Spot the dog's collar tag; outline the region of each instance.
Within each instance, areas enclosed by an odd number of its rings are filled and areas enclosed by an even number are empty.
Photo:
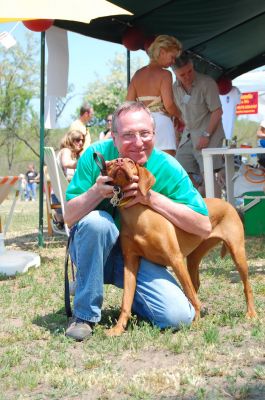
[[[112,198],[110,199],[110,203],[111,203],[113,207],[118,207],[123,197],[123,194],[120,187],[116,185],[114,185],[113,188],[113,193],[114,193]]]

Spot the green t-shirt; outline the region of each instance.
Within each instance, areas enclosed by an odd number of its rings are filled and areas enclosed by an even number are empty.
[[[156,182],[151,189],[164,195],[177,203],[181,203],[186,205],[195,211],[204,215],[208,215],[208,211],[205,203],[198,191],[195,189],[186,172],[176,159],[166,153],[154,148],[147,162],[144,166],[154,175]],[[85,192],[93,186],[100,172],[99,168],[93,158],[93,152],[100,152],[106,161],[113,160],[119,156],[117,149],[114,145],[112,139],[93,143],[84,153],[79,160],[75,174],[68,186],[66,194],[66,200],[68,201]],[[96,207],[97,210],[103,210],[107,211],[112,215],[114,209],[107,198]]]

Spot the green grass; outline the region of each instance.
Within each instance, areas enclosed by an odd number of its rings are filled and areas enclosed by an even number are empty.
[[[256,320],[245,319],[245,303],[242,285],[230,258],[221,259],[217,248],[204,260],[201,269],[201,285],[199,296],[209,313],[190,328],[184,328],[177,332],[169,330],[161,331],[133,318],[126,333],[118,338],[106,337],[105,330],[113,324],[118,316],[122,291],[112,286],[106,286],[102,320],[97,326],[91,339],[80,344],[64,337],[67,321],[64,311],[63,288],[63,271],[65,240],[63,236],[48,238],[45,232],[45,248],[37,248],[38,226],[38,204],[18,202],[6,242],[6,247],[38,252],[41,257],[41,266],[24,274],[13,277],[0,276],[0,311],[1,315],[0,338],[0,399],[38,399],[119,399],[151,399],[217,400],[222,399],[265,399],[265,372],[264,368],[265,338],[264,310],[265,306],[265,238],[247,238],[246,245],[250,268],[250,274],[258,316]],[[10,202],[6,200],[1,206],[1,216],[6,215]]]

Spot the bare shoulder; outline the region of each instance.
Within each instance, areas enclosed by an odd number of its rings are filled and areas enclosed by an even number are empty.
[[[165,69],[161,69],[161,77],[162,75],[164,80],[165,79],[172,81],[172,75],[170,71]]]
[[[64,149],[63,147],[60,151],[61,155],[71,155],[71,150],[69,148],[65,147]]]

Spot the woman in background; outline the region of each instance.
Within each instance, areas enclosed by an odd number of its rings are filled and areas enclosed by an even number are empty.
[[[85,137],[83,133],[77,130],[72,130],[67,132],[61,141],[60,146],[60,150],[57,156],[57,159],[64,172],[65,175],[70,182],[74,174],[76,168],[77,162],[83,149],[85,141]]]
[[[58,153],[57,158],[58,162],[62,169],[69,182],[74,174],[81,151],[82,152],[85,141],[85,135],[81,132],[77,130],[72,130],[67,132],[61,141],[60,145],[60,149]],[[55,212],[53,220],[54,226],[60,230],[64,230],[64,221],[61,208],[57,208]],[[59,204],[59,201],[56,196],[55,193],[51,192],[51,198],[52,204]]]
[[[166,35],[159,35],[150,46],[147,51],[151,62],[146,66],[138,70],[134,75],[129,86],[126,100],[133,101],[141,101],[149,108],[153,115],[155,122],[155,147],[175,156],[176,152],[176,136],[174,126],[182,124],[181,113],[179,109],[175,104],[173,94],[172,86],[173,80],[171,72],[165,69],[171,66],[174,62],[176,57],[180,56],[182,49],[182,44],[174,37]]]

